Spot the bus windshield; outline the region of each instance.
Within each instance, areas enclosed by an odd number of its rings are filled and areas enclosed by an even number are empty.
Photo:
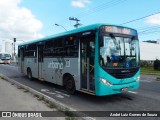
[[[102,42],[102,44],[100,46],[100,63],[103,68],[110,68],[108,69],[115,68],[129,68],[138,67],[139,65],[139,44],[138,39],[137,41],[134,37],[128,38],[130,37],[121,37],[117,36],[117,37],[112,34],[111,36],[103,36],[101,40]]]

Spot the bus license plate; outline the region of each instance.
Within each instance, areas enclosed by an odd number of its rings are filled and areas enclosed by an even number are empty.
[[[122,88],[121,91],[125,91],[129,88],[126,87],[124,88]]]

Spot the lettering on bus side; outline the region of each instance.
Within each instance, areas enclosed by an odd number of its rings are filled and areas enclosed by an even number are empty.
[[[49,62],[48,64],[48,68],[57,69],[63,69],[65,67],[70,67],[70,60],[65,60],[66,64],[63,64],[65,63],[61,61],[57,61]],[[64,66],[65,65],[67,66]]]

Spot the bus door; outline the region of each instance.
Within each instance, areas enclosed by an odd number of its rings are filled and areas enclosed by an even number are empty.
[[[39,80],[43,80],[42,72],[43,58],[43,44],[39,44],[41,45],[38,45],[38,78]]]
[[[82,90],[93,91],[95,90],[94,81],[94,63],[95,49],[94,47],[95,43],[95,37],[93,36],[88,36],[84,38],[81,38],[80,42],[81,50],[80,49],[81,53],[81,59],[80,57],[81,61],[81,88]]]
[[[19,62],[21,72],[24,73],[24,48],[20,48],[20,64]]]

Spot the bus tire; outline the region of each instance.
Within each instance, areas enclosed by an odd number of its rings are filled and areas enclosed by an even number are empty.
[[[65,77],[65,85],[66,91],[70,94],[74,94],[76,92],[74,79],[73,78],[71,75],[69,75]]]
[[[28,68],[27,71],[27,76],[29,80],[32,80],[32,73],[30,68]]]

